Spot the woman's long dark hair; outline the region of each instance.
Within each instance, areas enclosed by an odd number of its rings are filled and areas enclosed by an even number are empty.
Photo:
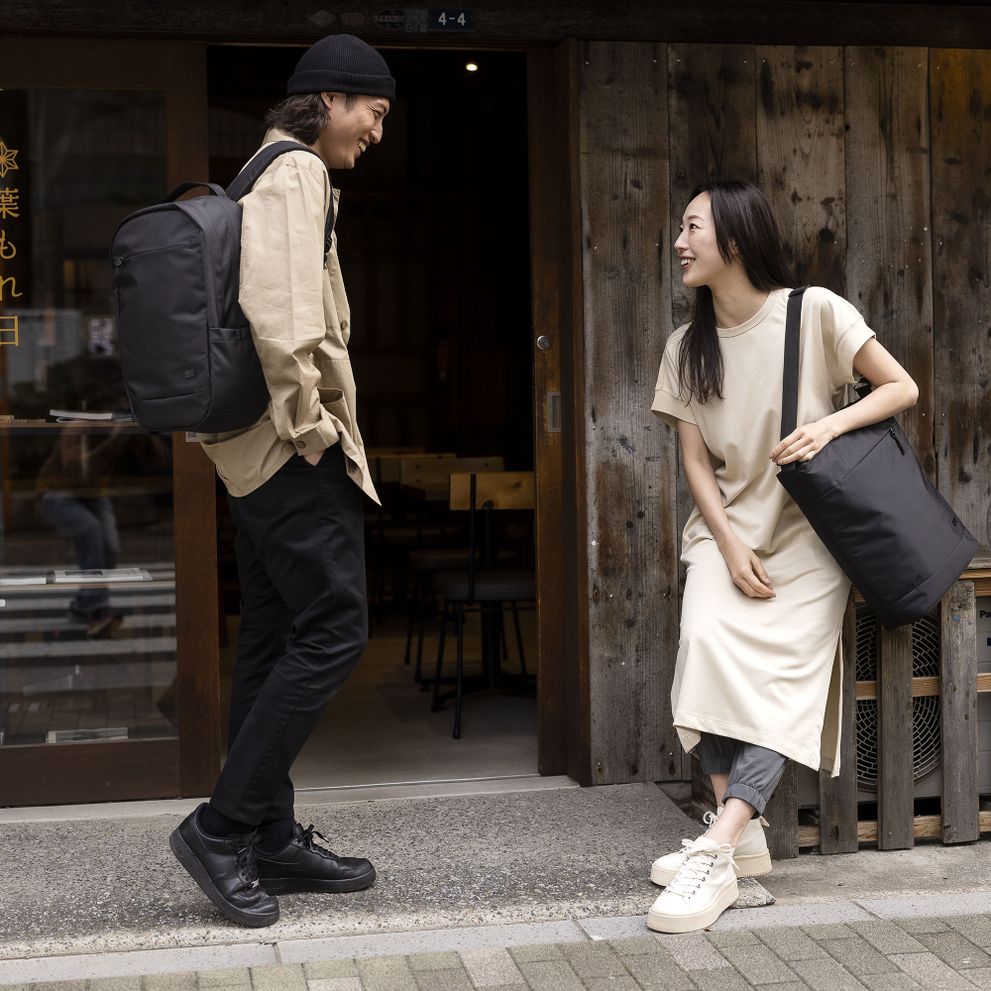
[[[717,244],[720,254],[728,264],[732,261],[734,248],[749,280],[756,289],[766,291],[790,286],[791,277],[782,240],[768,201],[759,187],[745,180],[707,181],[692,191],[691,199],[704,192],[709,194]],[[712,293],[708,285],[696,289],[692,320],[681,342],[678,359],[678,373],[682,394],[704,404],[713,395],[722,398],[723,362],[716,326]]]

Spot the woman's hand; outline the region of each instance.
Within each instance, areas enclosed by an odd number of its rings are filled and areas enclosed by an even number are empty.
[[[771,461],[779,465],[785,464],[799,460],[804,461],[810,460],[824,447],[840,433],[831,422],[831,417],[827,416],[815,422],[801,426],[779,442],[772,450],[769,456]]]
[[[734,535],[729,535],[717,542],[733,582],[747,597],[768,599],[776,596],[771,584],[770,579],[758,555],[738,538]]]

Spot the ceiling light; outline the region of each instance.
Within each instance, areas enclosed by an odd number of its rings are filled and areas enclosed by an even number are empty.
[[[466,71],[470,72],[474,72],[478,71],[478,65],[473,62],[468,62],[465,66]]]

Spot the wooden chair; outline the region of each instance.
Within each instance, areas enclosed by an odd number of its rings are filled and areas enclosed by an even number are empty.
[[[474,611],[482,616],[483,689],[496,688],[499,657],[505,646],[502,618],[503,605],[508,603],[512,611],[522,680],[528,679],[519,614],[520,602],[532,609],[536,604],[536,578],[534,568],[500,569],[494,566],[497,554],[492,539],[492,512],[506,510],[531,510],[535,507],[534,472],[487,472],[451,475],[449,495],[451,510],[468,511],[469,544],[467,566],[464,570],[441,571],[434,576],[434,589],[443,601],[435,676],[433,680],[433,712],[443,707],[446,698],[456,699],[453,738],[460,739],[464,681],[464,621],[466,613]],[[453,690],[441,694],[440,685],[453,681],[442,677],[443,662],[447,625],[454,622],[456,645],[456,671]]]

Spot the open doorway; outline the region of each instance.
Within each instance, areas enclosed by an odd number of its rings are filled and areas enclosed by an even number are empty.
[[[432,687],[441,623],[433,573],[414,566],[430,548],[464,549],[468,513],[451,510],[447,498],[416,501],[396,464],[402,454],[491,460],[507,473],[534,471],[528,180],[526,54],[506,52],[390,51],[387,55],[399,95],[385,123],[384,140],[352,171],[331,177],[342,193],[337,223],[338,249],[352,312],[351,358],[358,386],[358,421],[372,461],[380,451],[382,513],[368,504],[367,549],[372,636],[363,661],[328,711],[292,771],[297,787],[308,788],[537,774],[537,617],[531,600],[514,615],[504,609],[486,619],[489,662],[494,654],[514,690],[466,695],[461,739],[452,739],[453,702],[433,712]],[[280,97],[301,50],[294,48],[218,47],[208,49],[211,179],[228,183],[261,141],[263,112]],[[490,514],[490,554],[519,571],[534,567],[533,508]],[[222,651],[221,688],[225,703],[236,640],[238,600],[229,515],[222,497],[218,501],[221,584],[227,643]],[[464,633],[466,685],[482,670],[483,617],[469,611]],[[455,671],[454,628],[448,624],[443,675],[448,680]],[[415,679],[419,617],[424,629],[419,682]]]

